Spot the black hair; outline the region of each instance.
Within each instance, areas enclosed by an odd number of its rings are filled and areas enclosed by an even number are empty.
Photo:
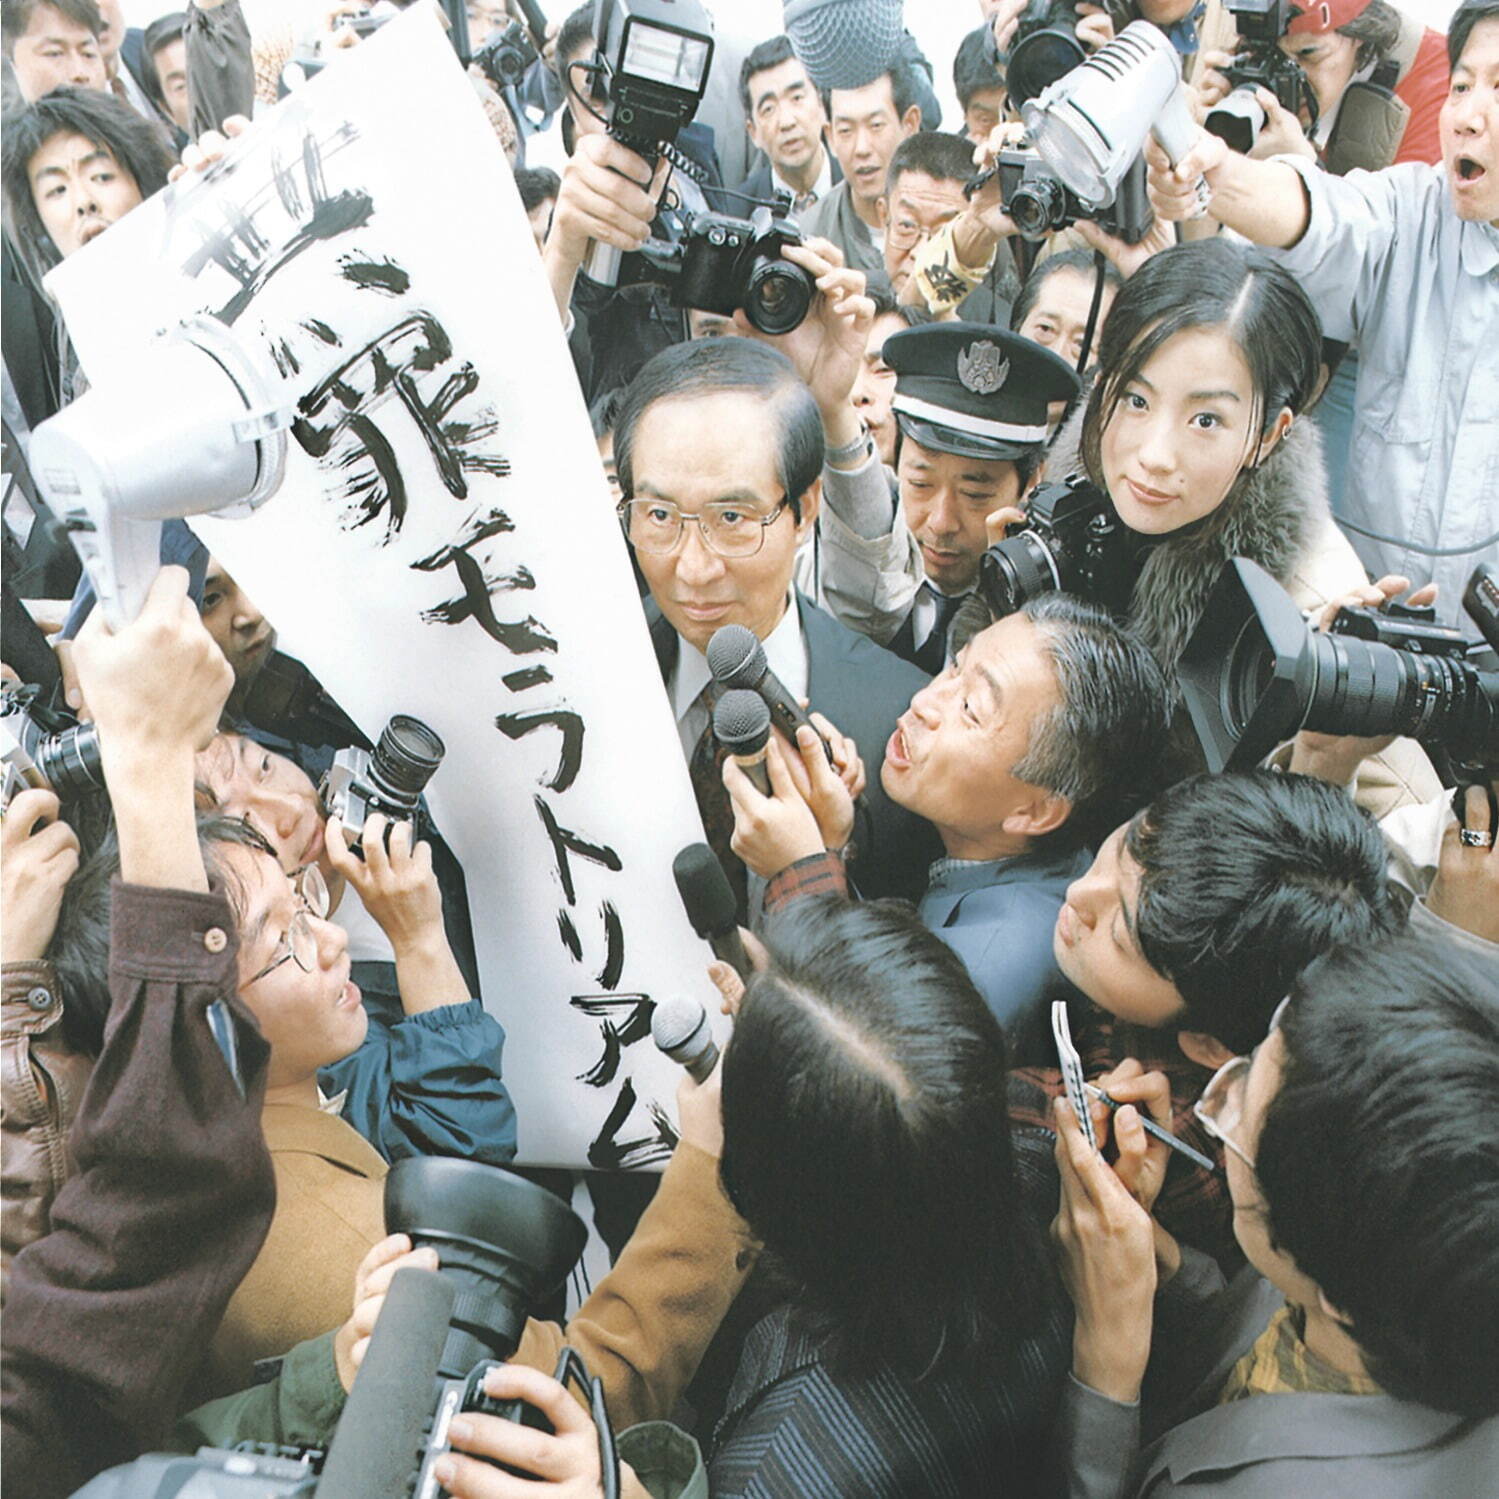
[[[981,26],[964,37],[955,55],[952,74],[955,92],[961,109],[966,113],[973,96],[980,91],[1006,87],[1006,75],[993,53],[992,34],[988,26]]]
[[[942,1359],[964,1360],[1006,1334],[1026,1331],[1042,1302],[1046,1255],[1037,1226],[1020,1201],[1006,1102],[1007,1047],[1003,1031],[975,989],[962,960],[902,902],[851,902],[823,897],[798,902],[773,918],[765,934],[771,966],[751,976],[724,1060],[722,1184],[804,1312],[845,1364],[865,1368],[886,1361],[917,1374]]]
[[[13,56],[15,42],[29,31],[36,11],[43,8],[53,9],[72,22],[87,29],[97,38],[106,26],[95,0],[6,0],[0,8],[0,46],[7,57]]]
[[[1314,957],[1342,945],[1366,943],[1402,924],[1386,883],[1386,848],[1378,828],[1341,790],[1309,777],[1261,770],[1191,777],[1164,791],[1128,826],[1123,845],[1141,871],[1131,929],[1145,960],[1178,989],[1186,1009],[1173,1027],[1207,1033],[1235,1052],[1247,1054],[1266,1034],[1271,1016],[1293,982]]]
[[[143,118],[111,94],[65,85],[15,111],[6,121],[0,156],[0,176],[17,238],[34,258],[39,272],[60,263],[61,255],[44,226],[36,207],[29,178],[29,169],[34,156],[55,136],[73,132],[109,152],[121,169],[133,178],[144,200],[165,185],[172,161],[160,126]]]
[[[112,912],[112,884],[121,867],[117,836],[111,828],[67,884],[47,956],[56,973],[64,1009],[64,1033],[71,1046],[89,1055],[97,1055],[103,1044],[104,1030],[111,1006],[109,986],[110,931]],[[236,844],[275,857],[265,838],[246,820],[213,813],[198,816],[199,844],[210,879],[224,890],[238,922],[242,919],[246,901],[239,881],[216,854],[217,845]]]
[[[1479,22],[1490,19],[1499,19],[1499,0],[1465,0],[1448,20],[1447,49],[1450,71],[1457,68],[1472,31]]]
[[[778,424],[777,475],[798,524],[801,519],[801,500],[822,473],[824,441],[820,412],[811,393],[785,355],[755,340],[744,338],[714,338],[670,346],[651,357],[625,389],[615,423],[615,463],[624,496],[634,493],[633,444],[636,427],[647,410],[659,401],[689,399],[734,390],[756,392],[772,409]]]
[[[614,432],[625,393],[625,387],[614,387],[598,395],[588,408],[593,434],[596,441]]]
[[[1370,0],[1365,10],[1346,24],[1335,29],[1338,34],[1356,41],[1355,70],[1373,67],[1394,49],[1399,40],[1402,22],[1399,12],[1385,0]]]
[[[513,175],[525,210],[529,214],[549,199],[555,200],[560,190],[560,176],[550,168],[518,168]]]
[[[965,182],[974,174],[973,145],[967,138],[939,131],[917,131],[900,142],[891,158],[886,172],[885,192],[891,192],[900,175],[908,171],[923,173],[937,180]]]
[[[1315,309],[1298,280],[1263,251],[1219,238],[1174,245],[1152,256],[1122,287],[1103,326],[1099,344],[1099,374],[1093,385],[1083,419],[1081,452],[1089,479],[1103,488],[1100,440],[1127,388],[1167,341],[1182,331],[1200,328],[1220,328],[1236,342],[1248,366],[1256,404],[1250,425],[1260,438],[1267,433],[1284,407],[1297,415],[1307,408],[1318,391],[1323,332]],[[1251,457],[1225,498],[1223,507],[1231,506],[1255,465]]]
[[[1383,941],[1344,948],[1312,965],[1296,982],[1281,1027],[1284,1057],[1279,1089],[1268,1104],[1254,1152],[1272,1239],[1347,1320],[1371,1375],[1389,1395],[1479,1420],[1499,1414],[1499,1088],[1499,965],[1466,952],[1444,935],[1413,930]]]
[[[782,34],[761,42],[746,56],[741,66],[739,78],[739,96],[746,118],[753,118],[753,104],[750,84],[754,74],[772,69],[797,57],[788,36]],[[809,74],[808,87],[816,87],[811,83]]]
[[[1144,641],[1100,606],[1057,591],[1028,601],[1020,611],[1036,629],[1039,643],[1058,681],[1058,705],[1031,723],[1027,750],[1011,771],[1020,780],[1069,799],[1073,809],[1061,832],[1076,842],[1095,842],[1149,800],[1154,789],[1151,768],[1162,763],[1167,750],[1171,695],[1166,676]]]
[[[553,54],[555,68],[565,89],[570,87],[567,71],[568,60],[576,60],[576,55],[587,45],[590,49],[594,46],[593,25],[595,7],[591,0],[586,0],[567,16],[560,28]]]
[[[922,92],[916,64],[908,59],[897,57],[886,71],[869,82],[877,82],[879,77],[889,77],[893,104],[897,120],[902,120],[913,106],[920,106]],[[850,92],[854,90],[837,90],[829,89],[825,96],[825,106],[830,118],[832,113],[832,94],[837,91]]]
[[[142,81],[146,92],[163,111],[168,108],[155,58],[155,52],[183,38],[186,22],[186,12],[180,11],[160,16],[146,27],[143,36],[142,67]]]
[[[1027,277],[1011,309],[1009,328],[1017,333],[1022,323],[1033,309],[1046,282],[1052,275],[1065,270],[1075,272],[1094,282],[1098,273],[1094,252],[1082,249],[1072,249],[1056,253],[1038,262]],[[1104,285],[1117,289],[1123,285],[1123,277],[1111,261],[1103,260]]]

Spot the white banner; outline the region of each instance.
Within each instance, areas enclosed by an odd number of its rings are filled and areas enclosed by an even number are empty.
[[[448,755],[428,790],[435,819],[465,867],[485,1003],[507,1029],[504,1074],[518,1108],[521,1160],[532,1164],[638,1166],[662,1162],[673,1138],[669,1111],[680,1071],[653,1048],[648,1000],[686,989],[718,1013],[704,970],[710,954],[687,925],[670,873],[674,853],[702,836],[685,766],[554,303],[504,156],[430,9],[421,7],[392,22],[258,122],[212,170],[170,186],[57,269],[50,281],[90,380],[128,379],[142,345],[186,315],[211,312],[279,372],[296,416],[283,488],[249,519],[191,522],[283,637],[373,739],[393,711],[416,715],[443,736]]]

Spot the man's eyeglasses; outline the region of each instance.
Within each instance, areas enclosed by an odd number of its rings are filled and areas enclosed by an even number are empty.
[[[908,218],[901,217],[891,221],[886,230],[887,237],[897,248],[906,249],[931,239],[937,231]]]
[[[1233,1057],[1214,1073],[1194,1106],[1194,1115],[1208,1133],[1241,1159],[1251,1170],[1255,1169],[1255,1159],[1232,1138],[1242,1126],[1245,1087],[1252,1062],[1252,1054],[1248,1057]],[[1278,1028],[1289,1000],[1289,996],[1280,1002],[1272,1016],[1267,1034],[1273,1034]]]
[[[294,885],[299,904],[271,961],[249,979],[244,987],[256,982],[289,960],[294,961],[303,972],[314,972],[318,958],[317,938],[310,925],[310,918],[322,919],[327,916],[330,901],[328,888],[317,866],[310,863],[297,876]]]
[[[707,504],[695,515],[684,514],[675,503],[666,500],[633,498],[621,501],[617,509],[627,538],[637,550],[649,554],[670,554],[679,546],[688,520],[698,525],[707,548],[725,558],[743,558],[757,554],[763,547],[766,528],[773,524],[790,501],[783,497],[769,513],[763,514],[741,503],[719,502]]]

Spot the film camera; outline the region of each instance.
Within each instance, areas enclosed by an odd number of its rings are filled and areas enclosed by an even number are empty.
[[[406,820],[418,824],[421,796],[446,753],[442,739],[414,716],[396,714],[389,720],[372,752],[356,746],[338,751],[318,791],[328,813],[339,818],[354,848],[369,815],[380,812],[392,822]]]
[[[8,806],[13,796],[29,786],[51,789],[63,803],[105,788],[97,732],[93,724],[80,724],[68,711],[55,707],[51,697],[34,684],[22,686],[8,683],[0,690],[0,762],[4,768],[0,807]]]
[[[1080,218],[1094,221],[1106,232],[1132,245],[1140,242],[1155,222],[1147,191],[1144,154],[1136,157],[1121,179],[1110,204],[1091,205],[1070,191],[1049,164],[1029,144],[1001,150],[996,162],[1003,211],[1014,221],[1018,234],[1030,241],[1040,241],[1053,231],[1069,227]]]
[[[980,561],[978,593],[995,618],[1007,616],[1041,594],[1058,590],[1084,597],[1118,614],[1127,608],[1139,567],[1134,547],[1107,494],[1081,477],[1039,486],[1028,499],[1025,527],[987,549]]]
[[[1265,113],[1254,94],[1260,86],[1274,94],[1279,104],[1293,115],[1308,114],[1310,126],[1316,126],[1317,104],[1302,68],[1279,49],[1277,43],[1291,21],[1291,0],[1229,0],[1228,7],[1234,18],[1242,47],[1222,71],[1232,90],[1206,115],[1205,128],[1225,141],[1232,149],[1245,154],[1254,146],[1265,123]]]
[[[1075,32],[1078,20],[1073,0],[1033,0],[1018,21],[1011,45],[1006,72],[1010,101],[1017,109],[1084,61],[1086,53]],[[1129,0],[1099,0],[1111,18],[1116,34],[1136,16]]]
[[[407,1232],[415,1247],[434,1246],[452,1293],[431,1407],[403,1484],[384,1493],[359,1488],[360,1499],[435,1499],[442,1491],[433,1471],[447,1450],[450,1424],[459,1413],[480,1411],[550,1430],[542,1413],[520,1402],[495,1402],[483,1393],[484,1376],[491,1366],[514,1355],[531,1308],[558,1289],[580,1256],[588,1231],[567,1205],[544,1189],[503,1169],[451,1158],[415,1157],[395,1163],[385,1181],[385,1216],[388,1232]],[[317,1478],[324,1454],[310,1449],[249,1447],[242,1450],[202,1450],[193,1458],[152,1455],[100,1475],[79,1491],[78,1499],[157,1499],[190,1495],[214,1499],[310,1499],[328,1486]],[[599,1380],[590,1378],[576,1352],[566,1349],[556,1377],[584,1381],[598,1433],[606,1493],[618,1491],[618,1462]],[[334,1472],[346,1428],[342,1424],[327,1455],[329,1476]],[[351,1412],[362,1391],[358,1384],[347,1408]]]
[[[513,20],[491,32],[474,52],[472,59],[499,92],[519,86],[530,66],[537,61],[539,54],[525,26],[521,22]]]
[[[782,246],[802,243],[801,231],[782,213],[779,199],[775,208],[758,206],[746,220],[719,213],[682,213],[678,229],[668,222],[669,239],[651,239],[643,249],[624,258],[619,277],[626,283],[652,282],[670,288],[672,304],[728,316],[741,307],[754,328],[768,336],[786,333],[801,325],[817,292],[812,278],[803,268],[780,258]]]
[[[1327,634],[1312,628],[1280,585],[1256,564],[1236,557],[1224,568],[1178,667],[1179,684],[1211,770],[1252,766],[1302,728],[1338,735],[1408,735],[1445,752],[1454,765],[1483,772],[1499,769],[1499,670],[1483,669],[1475,662],[1486,650],[1484,642],[1468,642],[1459,631],[1436,625],[1430,610],[1344,608]],[[1465,607],[1492,650],[1499,651],[1499,571],[1488,565],[1475,570],[1464,598]]]

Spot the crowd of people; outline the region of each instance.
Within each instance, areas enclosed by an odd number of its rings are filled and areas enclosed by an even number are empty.
[[[739,36],[728,5],[696,117],[654,161],[611,131],[594,0],[540,30],[532,6],[477,0],[442,15],[499,140],[492,192],[519,191],[609,484],[692,792],[742,933],[709,969],[733,1031],[711,1072],[682,1079],[673,1156],[660,1176],[589,1176],[608,1271],[574,1305],[532,1304],[483,1392],[540,1413],[525,1425],[474,1407],[451,1420],[433,1474],[454,1499],[540,1494],[751,1497],[1465,1495],[1499,1493],[1499,2],[1462,0],[1442,36],[1384,0],[1246,7],[1205,0],[1058,5],[982,0],[949,67],[960,114],[945,118],[919,5],[882,71],[854,87],[820,86],[790,35]],[[137,618],[113,630],[25,462],[28,435],[87,387],[43,277],[403,8],[398,0],[316,7],[305,28],[252,29],[237,0],[208,0],[128,29],[117,0],[3,0],[4,419],[3,1202],[2,1464],[17,1494],[58,1497],[149,1451],[327,1449],[394,1285],[441,1273],[449,1246],[386,1231],[399,1163],[447,1158],[510,1169],[518,1147],[498,1016],[535,1000],[524,973],[479,975],[465,871],[429,819],[342,825],[319,782],[358,731],[183,521],[163,526],[161,569]],[[1201,122],[1185,155],[1141,141],[1148,213],[1133,227],[1085,202],[1040,232],[1010,214],[1026,142],[1009,64],[1041,26],[1086,57],[1141,20],[1170,40],[1199,123],[1232,96],[1259,124],[1242,152]],[[1303,658],[1348,675],[1285,717],[1264,760],[1222,769],[1199,686],[1227,580],[1253,575],[1304,625]],[[806,315],[773,333],[748,305],[695,307],[668,281],[590,276],[597,246],[630,255],[702,216],[764,208],[784,226],[775,251],[806,291]],[[709,642],[739,625],[809,720],[746,757],[718,739]],[[1290,681],[1283,659],[1216,688],[1231,733]],[[52,784],[37,741],[87,725],[95,767]],[[559,1379],[570,1346],[598,1379],[603,1401],[578,1403]],[[1444,673],[1401,631],[1447,629]],[[520,1166],[535,1186],[571,1199],[572,1175]],[[521,77],[486,64],[498,41],[529,60]]]

